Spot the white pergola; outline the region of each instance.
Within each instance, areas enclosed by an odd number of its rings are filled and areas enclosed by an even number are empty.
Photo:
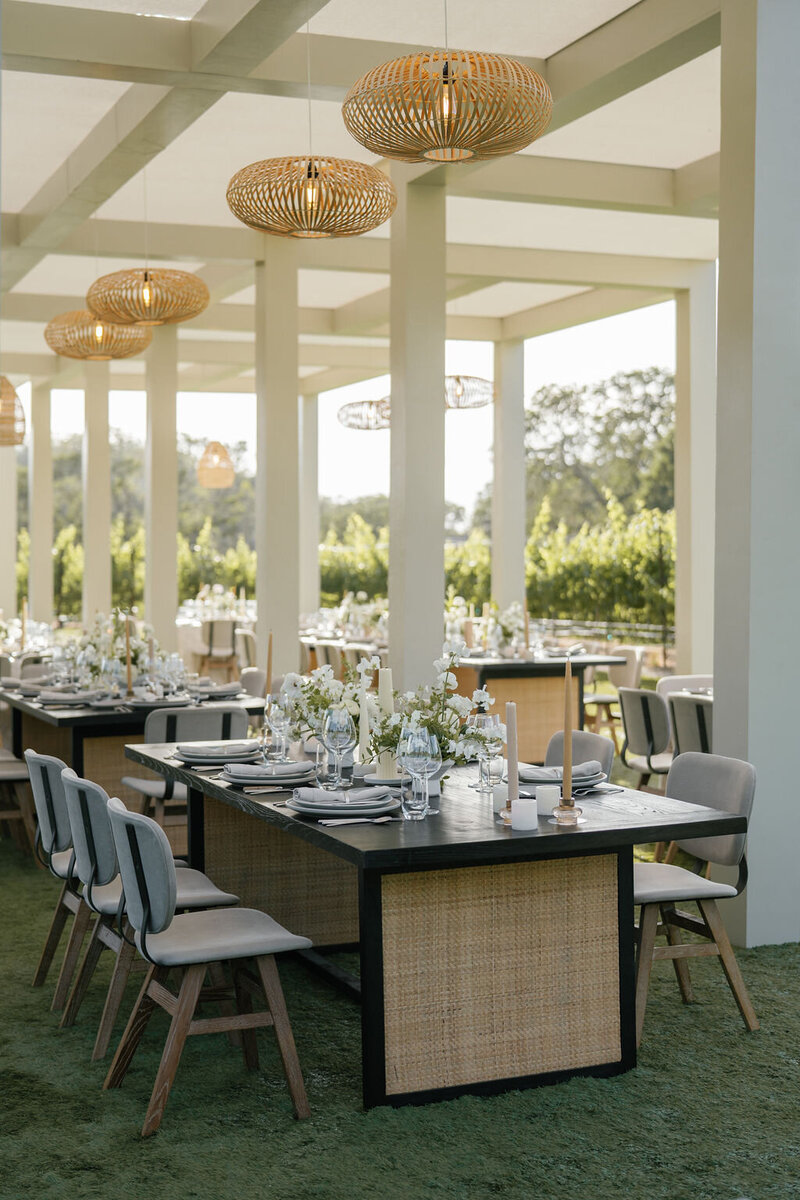
[[[424,677],[440,643],[443,579],[444,415],[439,404],[446,338],[493,341],[497,382],[492,591],[501,604],[522,596],[524,580],[523,342],[542,334],[674,298],[677,305],[677,621],[679,670],[715,671],[715,750],[751,759],[759,769],[759,792],[750,845],[753,881],[740,908],[740,941],[794,940],[800,931],[800,892],[790,847],[800,830],[800,811],[788,794],[795,650],[790,640],[800,567],[785,530],[797,508],[800,447],[796,321],[800,252],[794,216],[800,85],[791,55],[800,38],[800,6],[793,0],[524,0],[450,4],[450,44],[513,54],[546,76],[556,102],[549,132],[526,151],[494,162],[418,167],[386,163],[400,198],[393,221],[363,238],[295,243],[263,236],[241,226],[226,208],[225,187],[233,172],[254,159],[306,151],[306,18],[309,14],[315,150],[376,163],[345,131],[339,106],[350,84],[371,65],[443,41],[443,13],[423,0],[308,0],[148,0],[156,15],[138,14],[146,0],[98,0],[82,5],[3,0],[2,364],[13,383],[32,380],[31,605],[35,618],[52,616],[50,391],[85,388],[85,613],[110,605],[108,388],[147,390],[147,614],[166,646],[174,636],[177,508],[175,402],[176,391],[255,391],[258,417],[257,523],[259,630],[275,630],[279,671],[293,666],[297,612],[316,601],[316,398],[321,391],[391,372],[393,397],[390,591],[392,660],[401,684]],[[142,263],[147,242],[151,262],[198,271],[210,288],[213,303],[196,321],[157,329],[146,359],[82,366],[49,353],[41,333],[53,315],[79,306],[97,273]],[[0,449],[0,607],[14,609],[14,452]]]

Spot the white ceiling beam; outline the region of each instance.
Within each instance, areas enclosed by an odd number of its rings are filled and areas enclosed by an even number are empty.
[[[698,216],[717,217],[719,208],[719,181],[720,155],[717,153],[687,164],[675,171],[675,210]]]
[[[502,340],[509,340],[531,338],[674,299],[674,292],[645,291],[639,289],[599,288],[530,308],[502,319]]]
[[[720,0],[641,0],[637,4],[550,57],[546,64],[546,75],[554,97],[553,115],[549,129],[554,131],[670,72],[720,45]]]
[[[3,257],[3,290],[13,286],[42,258],[201,115],[224,93],[201,89],[173,89],[137,83],[128,89],[32,198],[19,215],[19,245]],[[209,72],[234,70],[248,74],[292,33],[299,22],[317,10],[325,0],[309,0],[302,14],[294,0],[208,0],[192,23],[198,30],[192,46],[192,65]]]

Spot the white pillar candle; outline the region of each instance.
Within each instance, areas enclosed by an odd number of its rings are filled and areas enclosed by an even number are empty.
[[[360,700],[359,731],[359,757],[362,764],[367,761],[370,735],[369,720],[366,692],[366,688],[362,688]]]
[[[380,707],[383,712],[390,713],[394,711],[392,672],[391,668],[382,668],[379,670],[378,689],[378,698]]]
[[[517,724],[516,703],[507,701],[506,708],[507,748],[508,778],[509,806],[513,806],[513,802],[519,798],[519,783],[517,733]]]

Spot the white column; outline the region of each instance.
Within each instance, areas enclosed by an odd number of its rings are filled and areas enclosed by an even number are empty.
[[[320,585],[319,554],[320,533],[319,528],[318,449],[318,395],[300,396],[299,405],[300,435],[300,514],[299,611],[306,613],[314,612],[319,606]]]
[[[13,617],[17,611],[16,594],[17,518],[17,482],[16,447],[0,447],[0,610],[5,618]]]
[[[256,264],[256,376],[257,424],[256,521],[257,574],[256,579],[258,652],[260,664],[266,666],[268,633],[273,632],[273,674],[282,674],[299,669],[298,615],[299,611],[300,537],[299,425],[297,384],[298,368],[297,245],[293,240],[264,236],[264,260]]]
[[[145,526],[146,548],[145,583],[145,620],[154,626],[155,634],[163,649],[169,652],[177,651],[176,619],[178,602],[177,562],[178,500],[176,417],[177,371],[177,326],[157,326],[153,331],[153,339],[147,354],[147,435],[145,465]]]
[[[83,534],[84,566],[82,600],[82,619],[85,626],[91,623],[97,612],[108,613],[111,607],[111,567],[110,550],[111,492],[108,404],[109,362],[86,362],[84,368],[84,426],[82,468],[83,484]]]
[[[51,424],[51,397],[49,384],[32,388],[29,463],[29,515],[30,551],[28,594],[31,617],[38,621],[51,622],[54,614],[53,557],[53,478]]]
[[[389,590],[389,651],[395,686],[407,690],[432,679],[432,661],[440,655],[443,638],[445,413],[444,406],[446,270],[445,249],[445,193],[442,187],[407,182],[407,168],[392,163],[392,178],[399,196],[391,230],[391,298],[390,302],[392,399]]]
[[[525,605],[526,478],[524,398],[524,340],[494,343],[494,371],[495,391],[492,504],[491,512],[492,532],[492,564],[491,587],[492,597],[503,610],[515,600]]]
[[[800,422],[798,418],[800,371],[797,328],[800,239],[797,235],[797,197],[800,190],[800,159],[794,151],[800,107],[800,75],[796,68],[796,48],[800,41],[800,6],[793,0],[727,0],[722,6],[722,137],[721,146],[715,613],[715,680],[714,751],[749,760],[757,767],[757,791],[748,841],[749,884],[741,900],[725,906],[725,920],[736,939],[750,945],[796,941],[800,936],[800,876],[796,862],[800,817],[795,788],[797,729],[796,681],[800,658],[795,631],[800,590],[800,563],[795,528],[800,502]]]
[[[674,474],[675,483],[676,545],[675,608],[677,672],[710,674],[713,670],[715,462],[716,454],[716,263],[696,267],[691,287],[676,296],[676,408]]]

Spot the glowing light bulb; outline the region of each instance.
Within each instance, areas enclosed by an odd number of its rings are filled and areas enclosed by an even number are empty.
[[[452,81],[449,69],[449,64],[446,60],[443,65],[442,74],[442,91],[441,112],[443,120],[447,121],[451,118],[451,113],[454,107],[453,98],[451,94]]]
[[[102,343],[104,335],[104,328],[102,323],[99,322],[95,324],[94,335],[95,339],[98,344]]]
[[[309,208],[315,208],[318,203],[318,185],[313,179],[308,181],[305,190],[306,206]]]
[[[147,308],[149,308],[151,304],[151,291],[149,282],[145,279],[142,290],[142,297],[143,305]]]

